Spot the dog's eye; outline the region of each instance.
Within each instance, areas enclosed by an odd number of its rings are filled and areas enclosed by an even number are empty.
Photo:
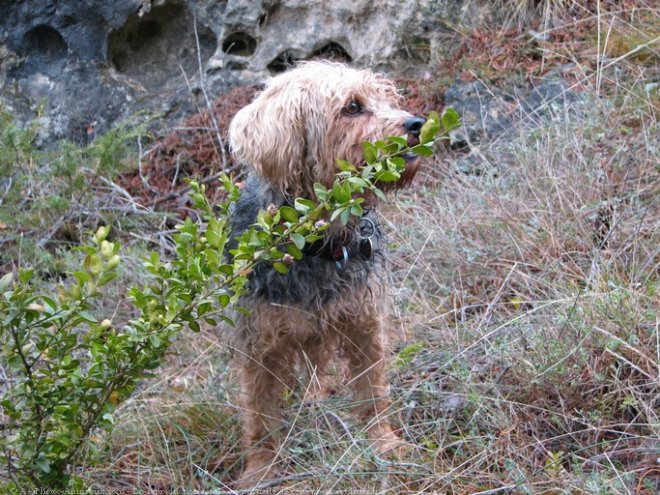
[[[362,110],[362,106],[357,102],[355,101],[351,101],[344,109],[347,114],[351,115],[355,115],[359,114]]]

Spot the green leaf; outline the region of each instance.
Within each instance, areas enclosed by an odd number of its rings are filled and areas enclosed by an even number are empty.
[[[340,220],[342,224],[343,225],[347,225],[348,221],[349,221],[351,212],[351,208],[345,208],[342,212],[340,216]]]
[[[211,309],[211,304],[208,302],[204,302],[206,303],[201,303],[197,308],[197,313],[198,317],[202,317],[205,314]]]
[[[220,265],[221,259],[219,252],[214,249],[207,249],[204,253],[207,259],[209,265],[214,271]]]
[[[340,216],[346,208],[344,207],[340,207],[342,208],[337,208],[337,209],[333,211],[330,217],[330,221],[332,222],[332,221],[336,220],[336,218]]]
[[[293,208],[289,206],[283,206],[279,208],[281,218],[288,222],[295,223],[299,220],[299,213]]]
[[[396,144],[401,148],[406,148],[407,146],[407,139],[404,137],[396,136],[393,136],[389,137],[389,140]]]
[[[304,248],[305,244],[305,240],[304,236],[301,235],[296,233],[291,233],[290,237],[292,241],[298,249],[302,250]]]
[[[91,272],[95,274],[100,273],[103,269],[103,262],[99,256],[95,254],[87,256],[86,260],[86,268]]]
[[[397,357],[397,364],[400,366],[405,366],[409,365],[417,354],[418,354],[426,348],[426,344],[423,342],[413,342],[402,349],[399,353]]]
[[[379,182],[394,182],[400,179],[400,174],[392,171],[387,170],[383,170],[375,174],[375,180]]]
[[[419,144],[410,149],[413,153],[419,156],[431,156],[433,155],[433,151],[431,147],[425,144]]]
[[[109,234],[110,228],[109,226],[102,226],[98,228],[94,238],[97,244],[100,244],[102,241],[106,239],[107,235]]]
[[[323,235],[319,234],[311,234],[305,236],[306,244],[308,245],[312,244],[317,241],[323,239]],[[326,230],[327,227],[324,227],[323,230]]]
[[[354,216],[358,216],[358,217],[363,215],[363,209],[360,204],[356,203],[351,206],[351,214]]]
[[[51,469],[50,466],[50,462],[46,456],[45,453],[41,452],[38,457],[35,461],[35,465],[38,469],[40,471],[46,474],[50,473]]]
[[[269,255],[269,259],[273,260],[280,259],[284,256],[283,252],[274,247],[269,250],[268,255]]]
[[[34,269],[23,269],[19,271],[19,282],[24,285],[28,284],[32,277],[34,273]]]
[[[234,273],[234,269],[233,269],[232,265],[227,264],[223,264],[223,265],[218,266],[218,272],[227,277],[231,277]]]
[[[378,156],[378,151],[373,144],[368,142],[363,142],[363,155],[367,163],[372,163],[376,161]]]
[[[347,182],[343,183],[335,183],[332,190],[332,195],[334,199],[337,203],[345,203],[351,200],[351,193],[349,184]]]
[[[51,298],[46,296],[42,296],[42,301],[47,308],[47,314],[51,314],[57,311],[57,303]]]
[[[219,304],[221,308],[226,308],[229,303],[231,299],[229,295],[227,294],[220,294],[217,299]]]
[[[308,199],[302,198],[296,198],[294,202],[294,206],[297,211],[303,214],[307,214],[310,211],[317,207],[316,203]]]
[[[80,311],[78,314],[81,319],[86,322],[91,323],[97,323],[98,321],[93,315],[86,311]]]
[[[451,107],[447,107],[444,111],[441,119],[443,129],[445,133],[449,133],[452,130],[461,125],[461,121],[460,116],[458,112]]]
[[[377,196],[379,200],[384,201],[388,200],[384,192],[381,190],[377,188],[373,188],[373,193]]]
[[[336,162],[339,169],[340,170],[344,172],[356,172],[357,170],[355,166],[353,164],[343,160],[338,159]]]
[[[97,284],[97,287],[101,287],[105,285],[106,285],[117,277],[117,273],[115,272],[105,272],[100,278]]]
[[[224,315],[220,315],[219,318],[226,323],[232,327],[235,327],[235,322],[229,317]],[[237,309],[239,308],[234,308]]]
[[[257,219],[256,219],[258,224],[268,228],[273,224],[273,218],[268,212],[264,210],[260,210],[257,215]]]
[[[83,285],[88,282],[92,279],[91,275],[87,272],[83,271],[77,271],[73,273],[73,275],[79,283],[81,285]]]
[[[285,263],[281,262],[275,262],[274,264],[273,262],[273,267],[278,273],[283,274],[287,274],[289,270],[287,265]]]
[[[391,155],[401,151],[401,149],[407,147],[405,146],[401,146],[396,142],[388,142],[384,150],[386,154]],[[392,138],[388,138],[388,140],[392,141]]]
[[[0,292],[3,292],[10,288],[13,281],[13,273],[10,272],[6,274],[1,278],[0,279]]]
[[[393,157],[387,160],[388,167],[392,170],[401,172],[404,168],[406,163],[406,160],[402,157]]]
[[[369,185],[367,181],[362,178],[358,177],[349,177],[348,181],[354,188],[357,192],[363,192],[364,189]]]
[[[294,244],[288,244],[287,249],[288,253],[292,255],[296,260],[298,260],[302,259],[303,255],[302,251]]]
[[[71,370],[79,367],[81,361],[72,359],[70,355],[66,355],[62,361],[62,369],[67,370]]]
[[[315,194],[319,199],[319,200],[324,201],[327,199],[327,193],[328,195],[327,189],[326,187],[319,183],[314,183],[314,186],[313,186]]]
[[[431,111],[427,120],[423,125],[420,131],[420,142],[423,144],[430,142],[434,140],[436,135],[440,128],[440,121],[437,112]]]

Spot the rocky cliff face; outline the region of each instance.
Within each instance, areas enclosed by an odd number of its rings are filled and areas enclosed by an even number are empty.
[[[462,1],[400,0],[338,0],[331,2],[319,0],[41,0],[0,0],[0,92],[4,108],[26,121],[40,114],[43,141],[65,138],[84,143],[116,121],[127,118],[142,110],[159,113],[171,122],[205,102],[204,90],[211,99],[237,84],[250,83],[284,70],[294,60],[321,57],[350,61],[358,65],[387,68],[405,61],[416,63],[428,61],[439,48],[443,22],[459,17]]]
[[[189,105],[182,74],[192,77],[197,71],[197,43],[193,27],[196,12],[184,3],[166,3],[154,5],[136,0],[93,1],[89,0],[46,0],[42,1],[0,0],[0,82],[4,107],[26,120],[40,113],[43,138],[47,141],[64,138],[83,143],[115,122],[144,109],[169,114]],[[201,60],[208,60],[216,50],[217,37],[209,27],[199,22],[197,28]]]

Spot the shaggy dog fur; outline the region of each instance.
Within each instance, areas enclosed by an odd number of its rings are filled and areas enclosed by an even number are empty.
[[[325,239],[305,248],[303,258],[293,264],[287,274],[277,273],[268,262],[257,265],[249,277],[248,291],[240,303],[250,314],[237,316],[236,342],[246,459],[241,485],[247,487],[274,475],[281,399],[297,363],[310,363],[320,382],[335,351],[339,348],[348,361],[349,378],[358,415],[369,422],[367,428],[369,441],[382,452],[397,451],[404,446],[387,419],[389,388],[386,378],[388,309],[383,239],[373,199],[367,199],[364,217],[352,220],[347,227],[333,226],[326,232]],[[393,135],[408,134],[411,144],[416,143],[423,120],[400,109],[400,98],[392,82],[369,71],[356,70],[341,64],[325,62],[307,62],[270,80],[261,94],[237,114],[230,126],[230,145],[236,160],[252,167],[255,173],[247,182],[232,214],[232,231],[234,237],[253,224],[260,209],[291,204],[296,197],[314,198],[313,183],[318,182],[330,187],[337,171],[336,160],[341,159],[357,164],[363,163],[362,143]],[[416,172],[417,162],[410,159],[399,185],[409,182]]]

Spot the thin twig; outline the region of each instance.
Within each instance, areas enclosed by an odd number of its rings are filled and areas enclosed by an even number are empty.
[[[505,486],[493,489],[477,492],[476,492],[472,495],[493,495],[513,490],[518,486],[516,485],[507,485]]]
[[[175,173],[171,183],[170,190],[170,191],[174,190],[174,189],[176,185],[180,170],[180,162],[181,154],[177,154],[176,161]]]
[[[195,37],[197,55],[198,59],[199,82],[202,93],[203,94],[216,135],[217,140],[220,147],[222,164],[223,169],[227,167],[227,162],[223,139],[222,139],[218,123],[204,83],[204,78],[202,61],[201,56],[201,50],[199,42],[199,38],[197,28],[196,15],[193,20],[193,25]]]
[[[8,193],[11,188],[13,181],[13,177],[9,177],[7,183],[7,185],[4,192],[0,198],[0,205],[1,205]]]
[[[278,478],[266,480],[251,488],[234,490],[230,488],[228,491],[213,491],[213,495],[241,495],[251,493],[259,493],[260,490],[264,490],[290,481],[297,481],[319,477],[319,472],[307,472],[299,474]],[[208,495],[206,492],[194,492],[193,495]]]
[[[153,194],[158,194],[159,191],[150,185],[143,173],[142,164],[142,158],[150,152],[143,153],[142,148],[141,138],[139,135],[137,139],[139,155],[138,156],[138,170],[140,179],[145,188]]]
[[[498,304],[502,294],[503,290],[506,286],[510,280],[511,276],[517,268],[518,262],[515,262],[509,271],[504,281],[503,281],[493,299],[488,304],[484,315],[476,329],[476,333],[479,334],[482,328],[483,327],[488,325],[492,317],[493,313],[493,308]]]
[[[131,206],[132,211],[137,211],[138,204],[136,200],[123,188],[114,182],[102,176],[98,178],[113,190],[116,191],[127,200]]]
[[[188,186],[172,192],[160,197],[155,198],[151,203],[151,205],[149,205],[153,207],[163,202],[180,197],[186,194],[192,190],[192,186]],[[238,165],[234,165],[226,170],[212,175],[205,178],[197,181],[200,184],[206,184],[212,182],[216,180],[223,175],[223,173],[229,174],[242,168]]]

